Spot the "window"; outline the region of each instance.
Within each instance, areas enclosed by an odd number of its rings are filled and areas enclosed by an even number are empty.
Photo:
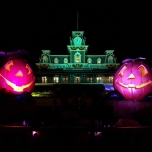
[[[75,83],[79,83],[80,81],[80,77],[75,77]]]
[[[78,51],[77,53],[75,53],[74,57],[75,63],[81,63],[81,55]]]
[[[88,58],[87,62],[90,63],[92,63],[92,59],[90,58]]]
[[[80,62],[80,56],[78,54],[76,57],[76,62]]]
[[[108,63],[113,63],[113,57],[110,55],[108,58]]]
[[[68,82],[68,77],[63,77],[63,82]]]
[[[42,77],[42,83],[47,83],[47,77]]]
[[[109,76],[109,82],[113,82],[113,76]]]
[[[54,63],[58,64],[59,62],[58,58],[55,58],[54,61]]]
[[[101,79],[101,77],[96,77],[96,79],[97,83],[101,82],[102,77]]]
[[[55,76],[53,79],[54,84],[55,83],[58,83],[59,81],[59,77]]]
[[[66,58],[64,58],[64,63],[68,63],[68,59]]]
[[[42,58],[42,62],[44,63],[48,63],[48,58],[45,54]]]
[[[87,80],[87,82],[92,82],[92,77],[88,77]]]
[[[100,64],[101,62],[101,58],[98,58],[97,60],[97,64]]]

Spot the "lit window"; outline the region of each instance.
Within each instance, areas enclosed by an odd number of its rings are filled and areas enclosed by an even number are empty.
[[[108,58],[108,63],[113,63],[113,57],[110,55]]]
[[[88,58],[87,62],[90,63],[92,63],[92,59],[90,58]]]
[[[76,58],[76,62],[79,62],[80,60],[80,58],[77,54]]]
[[[58,58],[55,58],[54,61],[54,63],[58,64],[59,61]]]
[[[64,63],[68,63],[68,59],[66,58],[64,58]]]
[[[111,75],[109,78],[109,82],[113,82],[113,77]]]
[[[101,79],[101,77],[96,77],[97,83],[100,82],[101,82],[102,77]]]
[[[42,83],[47,83],[47,77],[42,77]]]
[[[81,54],[78,52],[76,52],[74,56],[74,59],[76,63],[80,63],[81,61]]]
[[[87,80],[87,82],[92,82],[92,77],[88,77]]]
[[[68,82],[68,77],[64,77],[63,80],[63,82]]]
[[[42,58],[42,62],[44,63],[48,63],[48,58],[45,54]]]
[[[97,61],[98,64],[102,63],[101,62],[101,58],[98,58]]]
[[[59,77],[54,77],[53,79],[54,83],[58,83],[59,81]]]
[[[75,83],[79,83],[80,81],[80,77],[75,77]]]

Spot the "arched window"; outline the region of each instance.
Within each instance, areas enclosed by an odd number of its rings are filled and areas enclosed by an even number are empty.
[[[66,58],[64,58],[64,63],[68,63],[68,59]]]
[[[108,58],[108,63],[113,63],[113,56],[110,55]]]
[[[76,59],[76,62],[80,62],[80,56],[78,54],[75,59]]]
[[[43,54],[42,61],[44,63],[48,63],[48,56],[44,55]]]
[[[76,63],[81,63],[81,55],[78,51],[77,54],[76,52],[74,56],[75,62]]]
[[[97,60],[97,64],[101,64],[101,58],[98,58]]]
[[[92,59],[89,57],[87,61],[88,63],[92,63]]]
[[[54,63],[58,64],[59,62],[58,58],[55,58],[54,61]]]

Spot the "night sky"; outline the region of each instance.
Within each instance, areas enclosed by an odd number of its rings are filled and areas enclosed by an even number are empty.
[[[66,1],[62,2],[59,1],[55,3],[50,1],[50,4],[44,2],[38,3],[24,3],[24,4],[20,2],[17,4],[4,3],[0,5],[0,50],[7,51],[12,51],[21,49],[25,49],[29,51],[30,55],[34,62],[39,62],[39,58],[42,49],[47,49],[51,50],[52,54],[68,54],[66,46],[70,44],[69,40],[72,31],[77,30],[77,9],[79,13],[78,29],[84,31],[84,36],[86,36],[86,43],[89,47],[88,54],[104,54],[104,51],[110,49],[115,50],[115,56],[117,57],[117,61],[120,62],[124,59],[129,58],[144,57],[151,61],[150,53],[152,52],[152,6],[145,2],[122,2],[118,3],[114,2],[110,3],[103,1],[99,3],[83,3],[82,0],[80,4],[78,1],[72,2],[71,1],[67,2]]]

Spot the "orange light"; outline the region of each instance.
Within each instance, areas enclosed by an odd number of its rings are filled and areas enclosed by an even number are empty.
[[[122,78],[124,76],[124,72],[127,68],[125,65],[121,70],[119,74]]]
[[[5,65],[4,64],[5,69],[10,71],[10,66],[13,65],[13,61],[12,60],[10,61]]]
[[[26,68],[29,70],[28,73],[29,75],[32,71],[28,64],[26,64]]]
[[[19,77],[23,77],[23,75],[20,69],[15,76]]]
[[[134,79],[136,77],[131,73],[127,79]]]
[[[17,85],[13,83],[8,80],[0,74],[1,77],[3,77],[7,84],[7,85],[11,86],[14,90],[14,91],[18,92],[22,92],[23,90],[24,89],[30,87],[30,86],[33,82],[34,80],[26,85],[19,86],[15,86]]]
[[[138,68],[140,71],[141,69],[141,76],[145,76],[148,72],[146,68],[142,65],[141,64]]]

